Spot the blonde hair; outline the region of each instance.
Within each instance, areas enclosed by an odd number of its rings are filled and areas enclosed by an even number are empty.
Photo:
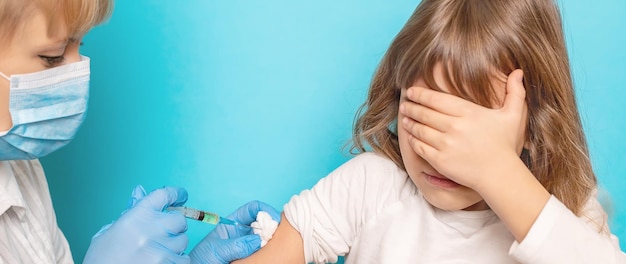
[[[68,26],[69,37],[81,37],[96,25],[101,23],[107,19],[111,14],[113,7],[113,0],[0,0],[0,42],[5,43],[10,42],[15,34],[23,24],[25,19],[31,16],[35,9],[42,11],[48,20],[49,30],[49,34],[53,34],[58,30],[60,26]]]
[[[432,89],[439,89],[433,78],[433,70],[436,64],[444,61],[444,74],[453,94],[487,107],[492,107],[496,94],[491,81],[497,71],[508,75],[517,68],[524,70],[524,83],[529,114],[526,135],[529,146],[522,154],[522,158],[530,170],[546,189],[578,216],[592,191],[596,186],[596,179],[592,169],[587,146],[576,104],[565,41],[563,36],[560,12],[556,3],[549,0],[423,0],[389,47],[373,78],[367,100],[358,111],[354,127],[351,153],[365,152],[369,148],[388,157],[403,168],[397,137],[387,127],[397,116],[401,88],[409,87],[421,77]]]

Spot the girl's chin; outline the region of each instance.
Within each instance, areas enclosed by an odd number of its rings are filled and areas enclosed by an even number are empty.
[[[484,200],[477,200],[479,201],[474,200],[446,199],[442,197],[441,198],[429,197],[429,195],[424,195],[424,197],[428,203],[437,208],[442,210],[451,211],[457,211],[461,210],[470,211],[480,211],[490,209]]]

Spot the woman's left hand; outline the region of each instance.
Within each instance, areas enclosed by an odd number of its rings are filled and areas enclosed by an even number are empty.
[[[248,257],[261,248],[261,240],[260,236],[254,233],[252,228],[243,226],[235,226],[223,224],[219,224],[201,241],[196,245],[189,255],[191,259],[191,264],[202,263],[213,263],[217,264],[226,263],[230,263],[236,260]],[[259,201],[253,201],[245,204],[228,216],[228,218],[242,224],[249,226],[254,222],[259,212],[264,211],[268,213],[275,221],[279,222],[281,218],[279,212],[270,205]]]
[[[483,182],[491,177],[500,177],[504,169],[497,166],[505,166],[507,159],[518,158],[524,143],[524,134],[526,127],[527,106],[525,102],[525,89],[523,85],[523,71],[515,70],[508,76],[503,106],[499,109],[486,108],[453,95],[421,87],[412,87],[407,90],[407,101],[401,104],[400,111],[405,117],[400,121],[402,125],[409,133],[409,142],[413,150],[441,174],[458,183],[474,189],[478,191]]]

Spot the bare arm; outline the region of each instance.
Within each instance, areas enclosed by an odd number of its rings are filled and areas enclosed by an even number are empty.
[[[239,264],[252,263],[256,264],[271,263],[296,263],[298,264],[305,263],[303,241],[300,234],[289,222],[283,213],[281,216],[281,221],[277,229],[272,238],[265,246],[255,253],[247,258],[236,261],[232,263]]]

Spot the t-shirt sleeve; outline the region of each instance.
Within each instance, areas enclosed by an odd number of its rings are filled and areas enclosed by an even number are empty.
[[[604,211],[594,194],[585,206],[582,216],[578,217],[553,195],[546,204],[525,238],[521,243],[514,242],[509,253],[518,261],[522,263],[602,263],[606,264],[621,263],[626,263],[626,255],[621,251],[617,237],[611,234],[608,228]]]
[[[290,224],[302,235],[306,263],[337,263],[338,256],[342,256],[348,253],[363,224],[369,216],[373,216],[382,210],[385,204],[391,200],[395,200],[414,191],[413,184],[407,184],[408,178],[394,163],[383,157],[370,153],[364,153],[350,160],[319,181],[312,189],[303,191],[299,195],[293,196],[284,208],[285,215]]]

